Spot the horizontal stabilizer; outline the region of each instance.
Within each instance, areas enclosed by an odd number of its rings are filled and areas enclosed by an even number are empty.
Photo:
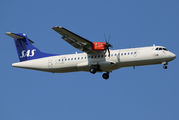
[[[25,39],[25,37],[14,33],[8,32],[5,33],[5,34],[15,39]],[[32,45],[34,42],[32,40],[28,39]],[[25,34],[24,33],[24,35],[25,35]]]

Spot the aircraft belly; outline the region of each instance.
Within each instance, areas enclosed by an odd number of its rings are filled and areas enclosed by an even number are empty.
[[[89,62],[84,62],[77,64],[77,68],[81,71],[87,71],[88,72],[91,67],[91,66],[95,65],[93,66],[98,65],[100,67],[101,71],[96,71],[98,72],[107,71],[111,71],[119,68],[117,67],[116,62],[112,61],[99,61],[97,62],[93,62],[87,63]]]
[[[63,73],[70,72],[74,72],[81,71],[76,68],[78,67],[63,67],[65,68],[62,67],[60,68],[54,68],[53,71],[55,73]]]
[[[106,61],[104,62],[100,62],[99,64],[102,71],[111,71],[117,69],[118,69],[116,62],[110,61]]]
[[[55,73],[61,73],[72,72],[79,71],[77,68],[77,67],[76,63],[70,62],[66,62],[62,63],[56,63],[53,67],[52,71]]]
[[[84,62],[77,64],[77,66],[78,70],[83,71],[89,71],[90,67],[90,66],[88,62]]]

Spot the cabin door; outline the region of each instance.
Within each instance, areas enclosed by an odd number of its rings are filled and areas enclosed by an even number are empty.
[[[53,68],[53,64],[51,58],[48,62],[48,68]]]

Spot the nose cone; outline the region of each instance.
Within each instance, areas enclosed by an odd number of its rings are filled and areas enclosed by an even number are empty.
[[[173,53],[172,54],[171,52],[170,57],[173,61],[176,57],[177,56]]]

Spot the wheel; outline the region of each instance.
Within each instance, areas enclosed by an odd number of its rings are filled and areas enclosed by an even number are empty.
[[[107,80],[109,78],[109,74],[108,73],[104,73],[102,76],[103,78]]]
[[[162,67],[165,69],[167,69],[167,66],[165,65]]]
[[[96,69],[93,67],[92,68],[91,67],[89,71],[91,72],[89,73],[95,74],[96,73]]]

